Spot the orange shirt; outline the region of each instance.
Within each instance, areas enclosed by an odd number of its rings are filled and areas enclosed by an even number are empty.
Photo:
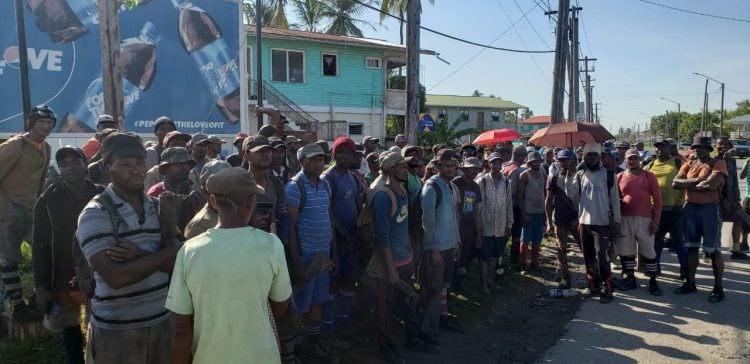
[[[696,159],[682,165],[676,178],[699,178],[700,181],[704,181],[711,175],[717,173],[722,174],[725,179],[728,175],[726,164],[723,159],[715,158],[706,163]],[[702,204],[718,203],[720,200],[720,188],[723,188],[723,182],[719,189],[712,191],[696,191],[686,190],[686,201],[691,203]],[[710,167],[713,163],[713,168]]]

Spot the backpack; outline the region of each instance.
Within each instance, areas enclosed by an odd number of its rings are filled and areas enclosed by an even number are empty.
[[[390,219],[397,215],[398,202],[394,192],[391,188],[387,187],[377,188],[372,191],[373,198],[367,201],[364,209],[359,215],[357,221],[357,235],[359,246],[358,252],[359,252],[360,263],[367,263],[365,271],[371,276],[377,278],[387,277],[385,266],[381,254],[374,254],[375,241],[374,218],[374,198],[378,192],[385,192],[389,197],[391,202]]]
[[[408,210],[409,216],[414,217],[409,220],[409,231],[412,235],[413,244],[418,244],[413,246],[420,246],[424,233],[424,229],[422,225],[422,213],[423,213],[421,205],[421,190],[415,199],[409,202],[409,206]],[[442,193],[440,188],[436,184],[433,179],[428,179],[421,188],[428,186],[432,186],[436,193],[436,204],[435,206],[436,210],[440,207],[442,200]],[[416,248],[415,251],[419,251]]]

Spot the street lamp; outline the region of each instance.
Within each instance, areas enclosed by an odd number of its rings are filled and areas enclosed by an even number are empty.
[[[667,101],[672,103],[677,104],[678,109],[677,126],[675,129],[676,136],[676,140],[678,144],[680,143],[679,134],[679,127],[681,120],[681,104],[678,102],[662,97],[659,98],[662,100]]]
[[[719,136],[720,137],[723,132],[724,110],[724,96],[725,86],[723,82],[719,81],[701,73],[693,72],[694,75],[700,76],[720,84],[721,88],[721,110]],[[707,104],[704,109],[707,108]]]

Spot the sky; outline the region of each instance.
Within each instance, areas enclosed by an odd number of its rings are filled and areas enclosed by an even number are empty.
[[[750,98],[750,0],[653,0],[649,1],[693,11],[747,20],[742,22],[683,13],[649,4],[640,0],[570,0],[584,9],[579,14],[579,36],[581,57],[597,58],[592,76],[594,102],[600,103],[599,116],[602,124],[614,133],[620,127],[632,127],[636,123],[643,129],[652,116],[676,110],[677,105],[659,98],[663,97],[680,103],[682,111],[694,113],[702,110],[705,78],[692,74],[698,72],[725,83],[725,109],[732,109],[738,101]],[[430,94],[469,95],[475,90],[528,106],[537,116],[550,114],[552,70],[555,53],[529,54],[505,52],[464,44],[422,30],[421,48],[435,51],[451,65],[446,64],[432,56],[423,55],[421,59],[423,74],[421,78]],[[553,50],[555,45],[554,20],[543,14],[549,8],[556,10],[558,1],[552,0],[435,0],[434,6],[423,0],[422,25],[452,35],[479,43],[522,50]],[[362,17],[374,24],[375,29],[362,25],[365,37],[399,43],[399,26],[397,20],[386,20],[381,27],[378,13],[366,9]],[[721,104],[720,84],[709,80],[709,109],[719,109]]]

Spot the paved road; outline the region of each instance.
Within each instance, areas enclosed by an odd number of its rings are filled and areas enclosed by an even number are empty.
[[[711,363],[750,363],[750,261],[731,261],[727,252],[731,246],[728,224],[724,224],[722,238],[726,268],[724,283],[726,298],[721,304],[711,304],[706,300],[713,283],[711,266],[701,261],[697,277],[699,293],[686,296],[676,296],[671,292],[678,287],[678,266],[676,257],[672,252],[663,257],[663,275],[661,285],[664,295],[660,297],[652,297],[646,289],[647,279],[639,274],[640,289],[615,294],[615,299],[610,305],[601,305],[596,298],[586,300],[577,315],[567,326],[567,334],[548,350],[539,362],[544,363],[675,363],[683,361],[699,361]],[[744,180],[740,182],[741,196],[745,195],[746,184]],[[745,160],[740,160],[737,167],[742,168]]]

